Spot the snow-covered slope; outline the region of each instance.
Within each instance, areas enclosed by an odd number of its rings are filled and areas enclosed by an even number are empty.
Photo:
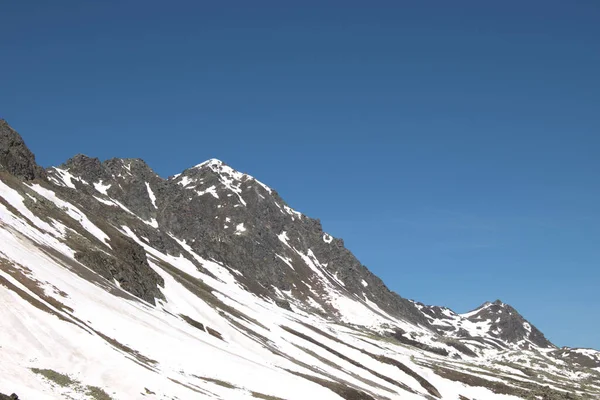
[[[272,188],[213,159],[164,181],[140,160],[98,160],[79,155],[61,166],[41,173],[32,155],[11,146],[17,136],[5,121],[0,121],[0,139],[10,136],[0,156],[0,393],[17,393],[21,399],[341,399],[514,399],[544,393],[552,398],[598,393],[600,370],[573,363],[556,348],[530,339],[527,347],[496,331],[484,309],[462,317],[447,309],[436,309],[403,299],[390,291],[345,249],[342,242],[322,231],[319,223],[291,209]],[[487,326],[483,337],[503,344],[478,347],[472,343],[478,325]],[[459,326],[473,334],[461,336]]]

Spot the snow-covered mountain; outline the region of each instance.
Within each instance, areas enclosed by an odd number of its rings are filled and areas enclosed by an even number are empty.
[[[217,160],[209,160],[168,179],[161,178],[140,159],[112,159],[105,162],[79,154],[57,168],[41,169],[21,138],[4,120],[0,124],[0,393],[17,393],[21,399],[307,399],[440,399],[593,398],[600,395],[600,352],[586,349],[557,348],[513,308],[501,302],[488,303],[462,316],[446,308],[421,304],[396,295],[354,257],[341,240],[324,232],[319,222],[290,208],[275,190]]]

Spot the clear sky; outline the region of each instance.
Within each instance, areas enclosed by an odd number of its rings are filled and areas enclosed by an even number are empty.
[[[600,2],[596,0],[468,1],[307,1],[299,2],[225,1],[0,1],[0,114],[23,135],[43,166],[58,165],[78,152],[104,159],[115,157],[142,157],[164,178],[214,156],[274,187],[293,208],[321,220],[326,231],[343,239],[360,260],[402,296],[464,312],[498,298],[514,306],[557,344],[600,348],[600,43]]]

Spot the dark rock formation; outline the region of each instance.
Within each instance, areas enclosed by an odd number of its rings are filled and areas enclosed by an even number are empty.
[[[113,250],[113,255],[103,251],[88,247],[74,254],[76,259],[110,281],[116,280],[121,288],[142,299],[154,304],[156,299],[165,299],[159,288],[164,286],[164,280],[149,266],[144,249],[130,239],[122,236],[116,236],[110,239],[110,244]]]
[[[25,180],[32,180],[38,178],[45,178],[46,175],[44,170],[36,164],[34,154],[28,148],[21,137],[16,131],[12,129],[4,119],[0,119],[0,171],[5,171],[15,176]]]

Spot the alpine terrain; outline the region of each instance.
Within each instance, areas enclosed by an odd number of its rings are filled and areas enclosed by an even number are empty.
[[[0,119],[0,394],[0,398],[31,400],[60,399],[268,399],[272,400],[339,399],[365,400],[408,399],[494,400],[499,399],[600,399],[600,352],[591,349],[557,348],[534,325],[503,301],[486,302],[466,315],[406,299],[391,291],[344,247],[344,241],[323,231],[320,222],[290,208],[275,190],[213,158],[164,180],[140,159],[113,159],[104,161],[78,154],[60,166],[41,168],[19,134]]]

